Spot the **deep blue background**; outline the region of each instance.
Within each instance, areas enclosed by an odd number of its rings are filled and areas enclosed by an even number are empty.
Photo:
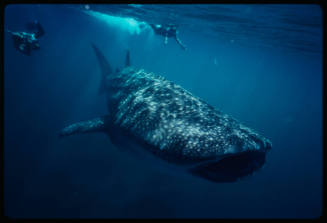
[[[188,51],[181,50],[174,40],[170,39],[167,46],[163,46],[163,38],[146,33],[131,35],[79,11],[79,5],[10,5],[5,8],[5,28],[13,30],[23,30],[26,22],[38,19],[45,28],[46,35],[40,39],[41,50],[26,56],[15,50],[9,34],[4,33],[4,107],[5,215],[15,218],[111,218],[115,217],[224,218],[310,218],[321,216],[322,188],[322,25],[305,22],[314,16],[321,18],[321,12],[318,5],[305,6],[307,15],[296,17],[304,7],[291,6],[290,16],[304,32],[293,32],[295,28],[284,19],[277,20],[290,29],[279,29],[278,38],[265,39],[245,38],[247,31],[223,36],[221,27],[215,31],[206,27],[211,21],[196,20],[197,16],[185,26],[180,25],[180,39],[188,46]],[[116,149],[105,134],[85,134],[59,139],[57,135],[61,128],[68,124],[106,114],[105,96],[97,94],[101,76],[91,43],[100,47],[114,67],[122,67],[125,49],[130,48],[132,64],[160,74],[182,86],[215,107],[232,116],[270,139],[273,144],[272,151],[268,154],[266,166],[251,178],[237,183],[216,184],[198,178],[190,179],[162,173],[154,167],[144,165],[141,160]],[[226,19],[234,22],[225,24],[225,28],[241,24],[248,17],[232,20],[228,17],[234,6],[230,5],[230,11],[224,11]],[[188,7],[187,12],[209,19],[210,5],[207,11],[199,11]],[[256,21],[255,9],[264,16],[266,8],[259,5],[251,8],[249,16]],[[260,20],[268,29],[256,30],[257,36],[267,34],[274,23]],[[287,47],[286,40],[290,35],[294,44],[298,44],[298,50]],[[287,13],[287,4],[268,12],[278,15],[279,9]],[[116,11],[115,7],[97,5],[97,10]],[[157,12],[157,20],[164,20],[166,10]],[[147,7],[129,6],[130,13]],[[184,10],[171,5],[177,13]],[[248,6],[234,5],[239,10]],[[312,38],[304,34],[312,32]],[[154,9],[161,9],[159,4]]]

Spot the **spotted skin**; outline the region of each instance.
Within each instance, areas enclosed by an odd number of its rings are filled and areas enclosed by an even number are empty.
[[[169,161],[173,160],[177,163],[189,160],[198,161],[210,159],[230,153],[238,153],[243,151],[258,150],[262,147],[269,147],[270,142],[257,133],[241,124],[236,120],[214,108],[199,98],[194,96],[186,90],[161,76],[138,69],[127,67],[120,72],[108,76],[106,80],[108,108],[113,123],[123,129],[129,132],[139,139],[143,140],[148,144],[152,145],[149,150],[154,154]]]

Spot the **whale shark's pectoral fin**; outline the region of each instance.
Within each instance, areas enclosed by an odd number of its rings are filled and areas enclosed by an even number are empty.
[[[108,116],[101,116],[103,117],[99,117],[89,120],[80,122],[72,124],[64,128],[59,132],[59,136],[66,136],[79,133],[99,132],[101,132],[107,130],[108,122]]]

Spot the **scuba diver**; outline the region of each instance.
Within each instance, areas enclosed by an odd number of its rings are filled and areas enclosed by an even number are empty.
[[[34,32],[29,33],[25,32],[15,32],[8,30],[7,30],[12,36],[14,47],[19,51],[26,55],[30,55],[31,51],[31,50],[35,50],[40,49],[40,46],[38,42],[38,38],[44,35],[44,30],[40,23],[36,20],[35,22],[29,23],[26,24],[27,29],[32,30],[37,30]]]
[[[184,46],[180,40],[177,35],[178,33],[177,26],[173,24],[164,25],[156,24],[149,24],[152,28],[154,30],[155,34],[160,35],[165,37],[165,39],[164,43],[167,44],[168,42],[168,37],[172,37],[175,38],[176,42],[181,46],[183,50],[186,50],[185,44]]]

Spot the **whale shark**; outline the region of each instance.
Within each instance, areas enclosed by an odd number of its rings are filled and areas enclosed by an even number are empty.
[[[149,165],[160,165],[172,172],[199,178],[218,183],[235,182],[251,176],[265,164],[267,152],[273,147],[271,141],[233,118],[210,105],[200,98],[195,96],[187,90],[158,74],[131,66],[130,51],[126,53],[125,66],[121,69],[113,70],[108,60],[97,46],[92,44],[101,72],[102,78],[100,92],[105,94],[108,111],[106,115],[71,124],[62,129],[59,133],[61,137],[79,133],[102,132],[107,134],[115,147],[138,153],[152,161]]]

